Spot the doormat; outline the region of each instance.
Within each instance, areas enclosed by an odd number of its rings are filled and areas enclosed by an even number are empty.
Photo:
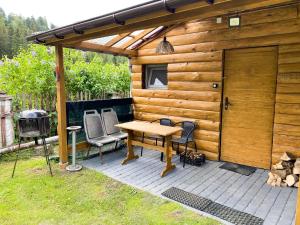
[[[207,213],[229,222],[238,225],[262,225],[264,222],[264,220],[260,218],[247,213],[242,212],[226,206],[220,204],[205,198],[196,195],[174,187],[172,187],[161,194],[164,196],[178,202],[196,209]]]
[[[248,176],[255,172],[256,170],[256,168],[248,166],[231,163],[227,163],[227,162],[223,164],[222,164],[219,168],[227,170],[238,173],[244,175]]]

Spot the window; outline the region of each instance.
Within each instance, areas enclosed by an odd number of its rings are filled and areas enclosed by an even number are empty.
[[[145,65],[144,72],[145,73],[143,77],[144,77],[144,88],[149,89],[166,89],[167,87],[168,82],[167,75],[167,65]]]

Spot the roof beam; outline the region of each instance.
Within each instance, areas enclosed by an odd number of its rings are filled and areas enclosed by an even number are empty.
[[[157,28],[150,28],[148,29],[147,29],[143,31],[139,34],[134,37],[132,37],[134,38],[130,40],[125,43],[121,46],[119,47],[125,49],[133,44],[140,39],[141,39],[145,36],[151,32],[155,29]]]
[[[296,1],[292,0],[267,0],[263,1],[259,0],[215,0],[215,4],[207,4],[207,2],[200,2],[192,4],[177,8],[176,13],[172,14],[169,14],[165,12],[158,12],[150,15],[146,15],[141,18],[137,18],[126,21],[126,25],[116,27],[112,25],[108,26],[105,26],[86,31],[84,35],[79,36],[74,34],[66,36],[64,40],[51,39],[46,42],[51,45],[72,43],[85,40],[106,36],[114,34],[128,32],[132,32],[136,30],[150,28],[154,26],[152,25],[158,26],[163,25],[167,26],[176,23],[178,23],[196,19],[203,19],[215,16],[222,15],[238,11],[241,12],[257,9],[261,9],[268,6],[283,4],[290,4]]]
[[[67,45],[64,47],[71,48],[85,51],[89,51],[101,53],[106,53],[115,55],[119,55],[128,57],[132,57],[137,56],[137,51],[132,50],[122,49],[114,47],[102,45],[97,44],[86,41],[78,43],[71,45]]]

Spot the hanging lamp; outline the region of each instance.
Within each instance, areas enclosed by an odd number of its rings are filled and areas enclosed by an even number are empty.
[[[156,49],[156,53],[159,54],[169,54],[174,53],[174,48],[169,41],[168,42],[165,36],[163,39],[158,45]]]

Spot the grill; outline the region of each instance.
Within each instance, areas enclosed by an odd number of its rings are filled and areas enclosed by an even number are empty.
[[[49,136],[50,132],[50,122],[49,117],[46,111],[42,110],[38,110],[34,109],[36,110],[30,110],[22,111],[18,120],[17,123],[18,130],[19,134],[19,147],[16,153],[16,158],[12,175],[13,178],[15,176],[14,175],[19,154],[20,150],[21,142],[25,140],[25,139],[32,138],[35,140],[35,144],[38,145],[38,138],[42,138],[42,144],[44,148],[44,151],[47,165],[49,166],[49,170],[52,177],[52,172],[49,157],[49,153],[46,142],[45,138]]]
[[[41,138],[46,137],[49,135],[50,131],[50,123],[48,114],[45,111],[41,110],[27,110],[20,113],[20,117],[18,120],[18,124],[19,136],[23,138]]]

